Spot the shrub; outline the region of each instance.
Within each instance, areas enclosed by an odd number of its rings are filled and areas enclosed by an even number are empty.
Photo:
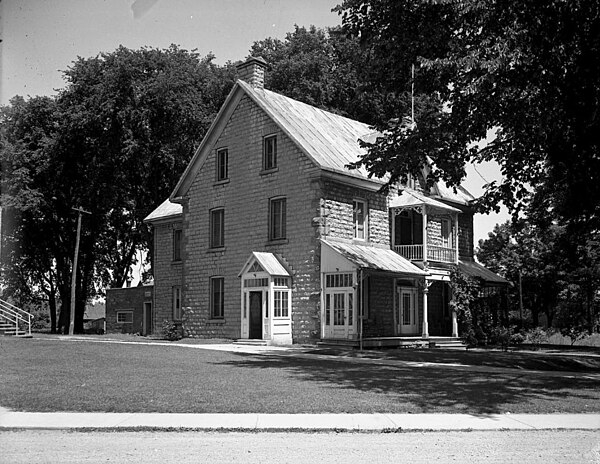
[[[525,340],[526,343],[534,345],[535,348],[539,348],[540,345],[548,342],[548,336],[546,332],[540,327],[536,327],[531,329],[526,333]]]
[[[172,341],[181,339],[177,325],[173,322],[168,320],[164,320],[162,327],[161,332],[163,339]]]

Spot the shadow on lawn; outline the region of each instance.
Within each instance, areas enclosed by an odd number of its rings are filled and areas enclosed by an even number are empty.
[[[376,405],[371,411],[363,410],[359,412],[465,412],[475,414],[485,414],[511,412],[545,413],[558,412],[599,412],[600,395],[597,391],[598,380],[587,378],[573,378],[515,373],[491,373],[435,367],[424,368],[376,364],[365,361],[357,362],[350,358],[320,359],[280,356],[246,356],[242,359],[221,363],[232,367],[283,370],[297,380],[319,383],[326,386],[352,391],[358,394],[385,395],[386,403],[389,407],[389,401],[398,406],[398,411],[378,410]]]

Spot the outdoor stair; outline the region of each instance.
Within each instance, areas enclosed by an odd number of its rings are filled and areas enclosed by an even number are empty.
[[[457,338],[439,338],[437,339],[430,339],[429,344],[429,349],[443,349],[462,350],[466,350],[467,348],[466,344],[461,339]]]
[[[4,300],[0,299],[0,335],[7,336],[14,336],[26,338],[31,338],[31,322],[33,318],[33,315],[19,308]]]
[[[234,341],[234,344],[242,345],[261,346],[267,346],[267,342],[266,340],[258,339],[238,339]]]

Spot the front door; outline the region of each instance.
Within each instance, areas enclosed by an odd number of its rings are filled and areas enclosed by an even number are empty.
[[[413,288],[408,288],[400,287],[397,289],[398,305],[398,325],[397,329],[399,335],[413,335],[418,334],[417,307],[417,291]]]
[[[262,339],[262,291],[250,291],[249,294],[249,339]]]
[[[353,292],[345,291],[327,291],[325,294],[325,317],[326,337],[344,339],[350,338],[354,333],[354,323]]]

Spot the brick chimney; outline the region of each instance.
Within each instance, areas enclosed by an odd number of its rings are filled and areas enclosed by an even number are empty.
[[[237,66],[238,75],[239,79],[246,82],[255,88],[262,89],[264,88],[264,82],[265,70],[267,66],[267,62],[261,57],[250,57],[245,61]]]

